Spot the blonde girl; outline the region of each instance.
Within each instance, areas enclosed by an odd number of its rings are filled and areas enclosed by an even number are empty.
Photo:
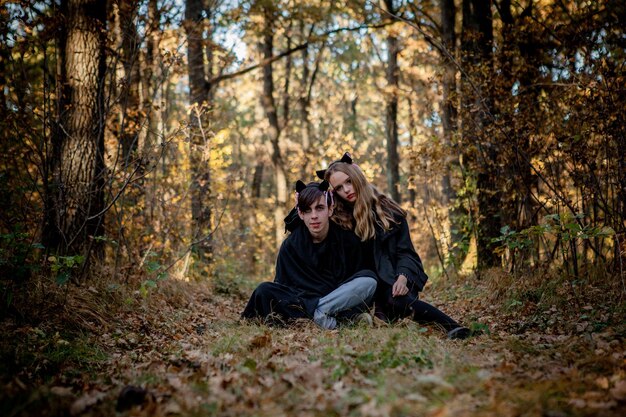
[[[409,316],[417,322],[424,324],[433,323],[443,327],[450,339],[462,339],[470,336],[470,330],[462,326],[434,306],[419,300],[419,294],[423,289],[428,278],[424,271],[422,263],[412,244],[405,212],[395,201],[380,192],[368,182],[360,168],[352,162],[350,155],[346,152],[341,160],[334,162],[324,171],[317,171],[319,177],[327,180],[331,185],[336,198],[336,206],[332,219],[343,228],[351,230],[364,242],[368,243],[375,265],[379,280],[376,297],[376,315],[380,318],[392,321]]]

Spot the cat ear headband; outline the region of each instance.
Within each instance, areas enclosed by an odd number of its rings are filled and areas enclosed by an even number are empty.
[[[296,183],[295,191],[296,208],[299,214],[300,210],[298,206],[299,193],[303,191],[308,186],[299,179]],[[309,187],[316,187],[324,193],[324,199],[327,200],[328,190],[330,186],[329,182],[325,180],[318,184],[314,184]],[[331,207],[334,203],[333,192],[330,192],[331,200]]]
[[[352,164],[353,162],[351,155],[347,152],[345,152],[341,159],[338,161],[334,161],[337,162],[344,162],[342,163]],[[325,178],[326,170],[325,168],[324,170],[320,170],[316,171],[318,178],[323,179]]]

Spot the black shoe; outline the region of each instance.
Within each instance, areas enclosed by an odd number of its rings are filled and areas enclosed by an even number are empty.
[[[470,329],[466,327],[460,326],[458,327],[453,329],[447,333],[447,335],[448,339],[453,340],[461,340],[466,339],[470,337],[472,333]]]

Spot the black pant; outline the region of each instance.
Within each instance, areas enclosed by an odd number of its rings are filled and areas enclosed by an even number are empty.
[[[414,321],[421,324],[436,324],[442,326],[447,332],[460,326],[456,321],[437,308],[423,301],[419,300],[419,293],[414,290],[403,296],[392,297],[392,286],[379,283],[379,290],[376,295],[376,303],[377,307],[376,312],[379,317],[390,321],[394,321],[406,317],[411,316]],[[382,314],[378,315],[379,311]]]
[[[297,291],[287,286],[278,283],[270,282],[262,282],[254,291],[247,305],[241,315],[242,318],[249,319],[259,318],[266,320],[268,324],[279,325],[283,325],[298,318],[309,318],[312,316],[307,313],[307,300],[303,299]]]

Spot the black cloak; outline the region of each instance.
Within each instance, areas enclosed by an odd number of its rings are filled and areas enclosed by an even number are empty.
[[[298,290],[300,297],[304,300],[307,313],[312,315],[317,305],[319,299],[333,291],[341,285],[359,276],[377,277],[372,271],[371,258],[367,256],[364,246],[353,232],[344,230],[330,220],[328,236],[321,243],[314,243],[311,235],[304,224],[297,227],[281,246],[277,260],[275,282]]]
[[[366,251],[364,245],[354,233],[343,229],[331,221],[327,237],[321,243],[314,243],[312,237],[303,222],[297,226],[282,244],[278,255],[274,283],[279,284],[262,285],[263,299],[257,294],[253,294],[242,316],[247,318],[264,317],[273,312],[279,311],[290,318],[298,318],[304,316],[297,313],[297,306],[307,317],[312,317],[319,300],[343,284],[359,276],[377,277],[372,270],[374,266],[371,256]],[[279,304],[286,304],[290,308],[275,308],[271,311],[266,311],[271,306],[277,307],[275,303],[267,303],[267,297],[284,301]]]
[[[415,250],[411,240],[408,223],[405,217],[400,215],[396,215],[395,220],[398,224],[392,224],[391,230],[385,231],[377,222],[376,229],[376,234],[374,248],[374,257],[377,271],[380,280],[390,286],[394,284],[398,275],[402,274],[406,276],[408,281],[407,284],[412,291],[421,292],[426,284],[428,277],[425,273],[421,259]]]

